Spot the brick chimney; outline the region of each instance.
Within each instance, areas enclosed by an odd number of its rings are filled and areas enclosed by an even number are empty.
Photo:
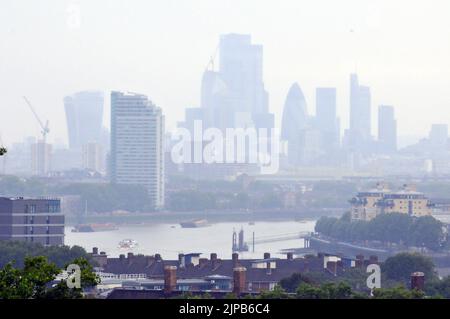
[[[264,252],[264,259],[269,259],[270,257],[270,253],[266,252],[265,254]]]
[[[415,272],[411,274],[411,289],[423,290],[424,289],[425,281],[425,276],[423,272]]]
[[[165,294],[169,294],[176,290],[176,286],[177,280],[176,275],[177,267],[175,266],[165,266],[164,269],[164,292]]]
[[[337,262],[333,261],[328,261],[326,266],[329,271],[335,276],[336,276],[337,272]]]
[[[98,255],[98,248],[97,247],[93,247],[92,252],[93,255]]]
[[[210,254],[211,266],[213,268],[215,268],[217,263],[217,255],[216,253],[212,253]]]
[[[244,267],[237,267],[233,269],[233,292],[238,298],[246,289],[246,268]]]
[[[371,255],[369,258],[369,264],[378,264],[378,257],[374,255]]]
[[[358,255],[356,256],[355,267],[358,268],[363,268],[364,266],[364,255]]]
[[[287,255],[287,260],[293,260],[293,253],[292,252],[288,252]]]
[[[232,256],[233,268],[239,267],[238,266],[239,254],[237,253],[233,253]]]

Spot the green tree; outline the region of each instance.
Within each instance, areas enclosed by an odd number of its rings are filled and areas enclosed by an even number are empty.
[[[409,290],[404,287],[405,286],[400,285],[395,287],[383,289],[383,288],[378,289],[374,289],[373,294],[373,298],[376,299],[423,299],[425,296],[424,292],[415,289],[413,290]]]
[[[410,283],[410,277],[411,273],[420,271],[424,273],[427,280],[434,280],[437,276],[433,262],[430,258],[416,253],[401,253],[394,256],[388,258],[381,266],[382,272],[386,275],[387,279],[397,281],[402,283],[406,285]]]
[[[281,289],[282,288],[288,292],[293,293],[294,293],[300,284],[303,283],[311,284],[314,282],[309,277],[302,273],[295,273],[290,276],[290,277],[282,279],[280,282]]]
[[[0,270],[0,299],[35,299],[50,298],[54,299],[75,298],[83,298],[82,290],[97,285],[100,281],[93,271],[92,267],[86,259],[82,258],[76,259],[72,263],[80,265],[81,275],[81,289],[69,289],[66,282],[62,280],[53,287],[51,285],[61,270],[54,263],[48,262],[47,258],[43,256],[26,257],[24,263],[24,267],[21,269],[13,267],[11,263],[8,264]]]

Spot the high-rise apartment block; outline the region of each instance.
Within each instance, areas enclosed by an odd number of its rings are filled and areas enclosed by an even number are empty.
[[[155,209],[163,208],[164,202],[164,117],[160,108],[154,105],[145,95],[112,91],[111,96],[111,182],[119,184],[132,184],[145,186],[148,191],[151,206]]]

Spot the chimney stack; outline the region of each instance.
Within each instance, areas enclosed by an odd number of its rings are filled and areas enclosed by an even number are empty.
[[[217,255],[216,253],[212,253],[210,254],[211,266],[213,268],[215,268],[217,261]]]
[[[157,254],[154,255],[154,259],[157,261],[161,261],[162,259],[161,255],[157,253]]]
[[[98,248],[97,247],[93,247],[92,254],[94,255],[98,255]]]
[[[337,275],[337,262],[333,261],[328,261],[326,266],[329,271],[335,276]]]
[[[237,267],[233,269],[233,293],[238,297],[245,291],[246,283],[246,268],[244,267]]]
[[[355,267],[358,268],[363,268],[364,266],[364,255],[358,255],[356,256]]]
[[[164,292],[165,294],[169,294],[176,290],[176,285],[177,281],[176,274],[177,267],[175,266],[165,266],[164,269]]]
[[[270,257],[270,253],[266,252],[265,254],[264,252],[264,259],[269,259]]]
[[[293,253],[292,252],[288,252],[287,255],[287,260],[293,260]]]
[[[425,281],[425,276],[423,272],[415,272],[411,274],[411,289],[423,290],[424,289]]]

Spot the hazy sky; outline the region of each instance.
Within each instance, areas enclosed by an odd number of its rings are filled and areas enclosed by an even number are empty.
[[[49,139],[61,138],[67,140],[65,117],[62,98],[78,90],[93,89],[103,90],[108,98],[105,107],[105,125],[109,120],[109,90],[133,91],[146,94],[166,113],[167,128],[173,128],[183,117],[185,107],[199,106],[200,84],[202,73],[219,40],[219,35],[225,33],[251,33],[253,42],[264,45],[264,81],[270,96],[270,108],[279,124],[284,99],[291,84],[297,81],[305,93],[309,113],[314,113],[315,86],[334,86],[338,88],[338,111],[344,128],[348,123],[348,76],[356,67],[362,83],[372,87],[373,133],[376,133],[375,118],[377,104],[391,104],[395,106],[400,135],[426,135],[432,122],[450,123],[450,0],[395,1],[389,0],[312,0],[308,1],[292,0],[267,1],[259,0],[122,0],[80,0],[76,1],[50,0],[0,0],[0,132],[6,145],[27,135],[37,135],[40,130],[22,98],[22,94],[27,96],[43,119],[49,119],[51,131]]]

